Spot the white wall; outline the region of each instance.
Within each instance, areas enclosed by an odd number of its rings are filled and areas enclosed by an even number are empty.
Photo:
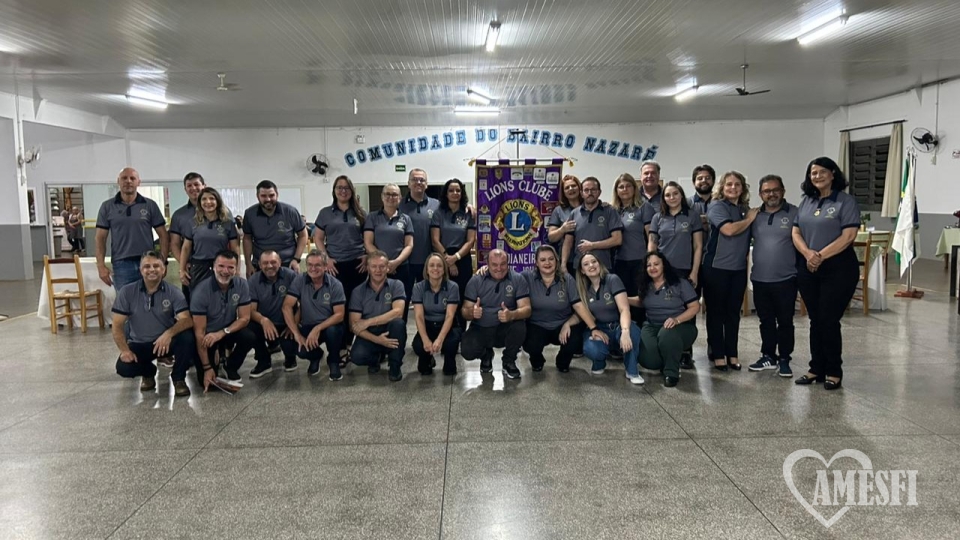
[[[438,184],[453,176],[471,181],[472,171],[468,159],[478,157],[492,145],[488,140],[478,144],[474,126],[445,127],[224,130],[128,131],[129,163],[137,168],[145,181],[177,179],[190,169],[202,173],[211,185],[251,186],[265,177],[275,181],[283,190],[283,186],[303,186],[304,213],[312,218],[321,207],[331,203],[331,179],[345,173],[358,184],[406,183],[407,172],[395,172],[395,165],[405,165],[407,171],[418,166],[428,171],[431,181]],[[612,185],[617,175],[626,172],[637,175],[640,161],[582,151],[587,137],[625,142],[646,149],[657,145],[656,159],[662,164],[664,179],[684,178],[684,187],[690,192],[690,173],[695,165],[708,162],[720,172],[735,168],[747,175],[756,198],[755,181],[764,174],[775,173],[785,177],[789,195],[796,201],[805,164],[824,149],[822,120],[774,121],[546,126],[502,126],[497,128],[502,141],[482,157],[497,159],[498,151],[515,158],[517,146],[502,139],[510,127],[526,127],[529,131],[542,130],[576,136],[574,148],[551,148],[577,160],[575,166],[564,170],[580,177],[595,176],[602,180],[605,200],[612,196]],[[399,140],[452,133],[463,129],[466,143],[447,148],[347,166],[344,155]],[[326,154],[332,163],[326,179],[313,176],[306,168],[306,159],[313,153]],[[549,147],[521,143],[521,157],[550,158],[556,156]],[[359,133],[366,138],[362,146],[354,141]]]

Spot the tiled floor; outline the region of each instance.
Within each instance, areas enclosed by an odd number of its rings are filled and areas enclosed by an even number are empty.
[[[702,333],[696,349],[697,370],[684,373],[678,388],[664,389],[657,374],[646,372],[647,385],[634,388],[616,368],[599,377],[590,376],[582,358],[568,375],[549,368],[535,375],[523,359],[521,382],[479,373],[477,363],[461,363],[458,377],[420,377],[409,354],[400,384],[355,368],[340,382],[279,371],[258,380],[249,380],[238,395],[199,394],[175,401],[164,369],[157,391],[141,395],[136,382],[113,375],[115,349],[107,332],[65,332],[52,337],[43,320],[21,316],[0,325],[0,538],[439,538],[514,539],[733,538],[960,538],[960,378],[956,302],[947,298],[942,262],[923,263],[916,274],[918,284],[931,290],[923,300],[890,299],[888,312],[845,317],[845,389],[829,393],[818,387],[800,387],[769,372],[716,372],[705,367]],[[856,506],[826,529],[792,495],[782,474],[785,457],[807,447],[828,459],[840,449],[857,449],[869,457],[875,470],[917,470],[916,506]],[[796,464],[795,483],[808,500],[814,489],[815,459]],[[755,316],[742,323],[743,360],[753,360],[759,342]],[[803,369],[809,335],[804,318],[798,321],[797,371]],[[821,509],[827,519],[840,508]],[[833,468],[851,467],[842,458]]]

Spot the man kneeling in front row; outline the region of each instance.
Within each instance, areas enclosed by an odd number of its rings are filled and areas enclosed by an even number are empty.
[[[307,273],[299,275],[293,280],[286,296],[282,309],[284,319],[294,338],[298,357],[309,360],[308,376],[319,374],[320,364],[324,354],[321,344],[326,343],[328,355],[329,379],[336,382],[342,378],[338,357],[344,335],[343,325],[346,299],[341,282],[326,271],[328,262],[326,254],[314,250],[306,257]],[[296,321],[295,310],[299,302],[300,325]]]
[[[194,336],[190,330],[193,324],[183,292],[164,282],[165,266],[163,258],[155,251],[148,251],[141,256],[140,263],[141,280],[130,283],[120,289],[113,307],[112,335],[120,353],[116,366],[117,373],[123,377],[129,378],[142,377],[140,391],[153,391],[156,386],[155,376],[158,368],[152,362],[156,358],[174,354],[175,362],[171,376],[176,396],[190,396],[190,391],[185,381],[186,374],[190,366],[198,363]],[[129,340],[123,330],[129,321]]]
[[[260,255],[259,266],[260,270],[248,280],[251,299],[251,320],[248,326],[256,338],[254,346],[256,365],[250,372],[250,377],[255,379],[272,372],[271,346],[278,345],[284,354],[284,371],[293,371],[297,369],[296,355],[297,345],[292,332],[286,324],[282,308],[293,283],[299,276],[295,271],[282,265],[280,256],[274,250],[266,250]]]
[[[351,361],[358,365],[366,365],[369,373],[377,373],[380,368],[380,357],[386,353],[389,364],[389,379],[394,382],[402,379],[401,367],[407,338],[406,327],[403,317],[405,306],[405,290],[402,282],[387,277],[388,256],[383,251],[375,250],[367,255],[367,265],[368,279],[353,290],[349,305],[349,322],[356,339],[351,351]]]

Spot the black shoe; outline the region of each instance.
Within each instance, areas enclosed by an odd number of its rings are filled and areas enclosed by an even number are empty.
[[[378,362],[367,366],[367,372],[373,374],[373,373],[377,373],[380,371],[380,367],[379,362]]]
[[[401,380],[402,376],[401,369],[399,364],[391,364],[389,370],[389,377],[388,377],[391,382],[397,382]]]
[[[714,369],[725,372],[728,371],[728,366],[725,359],[717,359],[719,360],[723,360],[725,364],[716,364],[716,360],[712,361]]]
[[[226,373],[227,379],[233,381],[240,381],[241,377],[237,371],[237,370],[236,370],[228,368],[225,369]]]
[[[675,387],[678,383],[680,378],[676,377],[666,376],[664,379],[664,386],[667,387]]]
[[[250,371],[249,375],[251,379],[256,379],[262,377],[268,373],[272,372],[272,364],[268,362],[264,362],[262,363],[258,362],[254,369]]]
[[[333,361],[328,363],[329,370],[330,372],[329,376],[329,380],[334,381],[340,381],[343,377],[338,361]]]
[[[544,364],[532,364],[532,371],[536,372],[540,372],[543,370]]]
[[[493,349],[489,349],[484,352],[481,358],[480,371],[482,373],[492,373],[492,362],[494,354]]]
[[[558,371],[561,373],[569,373],[570,371],[570,367],[568,366],[557,366]]]
[[[309,366],[307,372],[308,376],[316,375],[319,371],[320,367],[320,362],[319,358],[314,360],[310,360]]]
[[[825,390],[835,390],[841,388],[842,384],[841,385],[842,380],[833,381],[826,378],[823,383]]]
[[[742,367],[741,363],[734,364],[728,361],[728,365],[730,369],[737,371],[741,371]]]
[[[284,363],[284,371],[291,372],[297,370],[298,366],[296,358],[287,358]]]
[[[418,359],[418,372],[422,375],[431,375],[433,372],[433,368],[435,365],[435,361],[432,357],[426,358],[422,358],[424,357]]]
[[[818,375],[811,377],[807,374],[805,374],[793,382],[798,385],[810,385],[814,383],[823,383],[826,378]]]
[[[521,373],[514,362],[507,362],[503,362],[502,372],[510,379],[517,379],[521,378]]]
[[[694,363],[692,357],[687,353],[682,353],[679,366],[682,369],[694,369]]]

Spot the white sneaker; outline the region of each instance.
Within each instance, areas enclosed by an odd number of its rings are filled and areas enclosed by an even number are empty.
[[[595,370],[591,370],[591,374],[596,375],[600,375],[604,374],[605,370],[605,368],[600,368],[602,369]]]
[[[640,375],[634,376],[626,375],[626,377],[632,384],[637,385],[641,385],[645,383],[644,379]]]

